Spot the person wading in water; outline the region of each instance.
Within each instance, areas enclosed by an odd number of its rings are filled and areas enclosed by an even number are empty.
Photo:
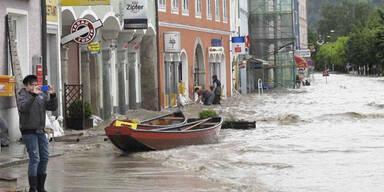
[[[213,90],[212,90],[215,95],[214,99],[213,104],[220,104],[221,96],[221,82],[217,79],[217,75],[213,75],[212,77],[213,83]]]

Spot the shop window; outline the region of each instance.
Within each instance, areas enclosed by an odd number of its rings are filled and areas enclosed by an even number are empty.
[[[182,74],[183,76],[182,66],[182,62],[180,62],[178,66],[178,75],[179,73],[178,78],[178,82],[184,81],[183,80],[183,78]]]

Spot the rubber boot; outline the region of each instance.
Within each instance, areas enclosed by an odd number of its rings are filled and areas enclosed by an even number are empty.
[[[47,192],[45,189],[44,184],[45,186],[45,182],[47,175],[48,174],[38,174],[37,181],[37,191],[40,192]]]
[[[35,176],[29,176],[28,178],[30,189],[29,187],[29,192],[37,192],[37,177]]]

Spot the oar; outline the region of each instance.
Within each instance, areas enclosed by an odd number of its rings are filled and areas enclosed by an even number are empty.
[[[186,128],[181,131],[185,131],[191,129],[200,125],[212,119],[212,117],[208,117],[210,118],[205,119],[202,121],[198,123],[196,123],[196,124]]]

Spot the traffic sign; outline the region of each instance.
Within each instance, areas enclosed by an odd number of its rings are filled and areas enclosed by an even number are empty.
[[[96,34],[96,29],[97,29],[103,26],[102,22],[100,19],[94,22],[91,22],[90,20],[83,18],[81,18],[77,20],[72,24],[70,34],[62,38],[61,41],[62,44],[65,44],[73,40],[74,41],[79,44],[87,44],[91,42],[95,38]]]
[[[241,36],[243,37],[232,37],[232,51],[237,54],[245,54],[245,37]]]

